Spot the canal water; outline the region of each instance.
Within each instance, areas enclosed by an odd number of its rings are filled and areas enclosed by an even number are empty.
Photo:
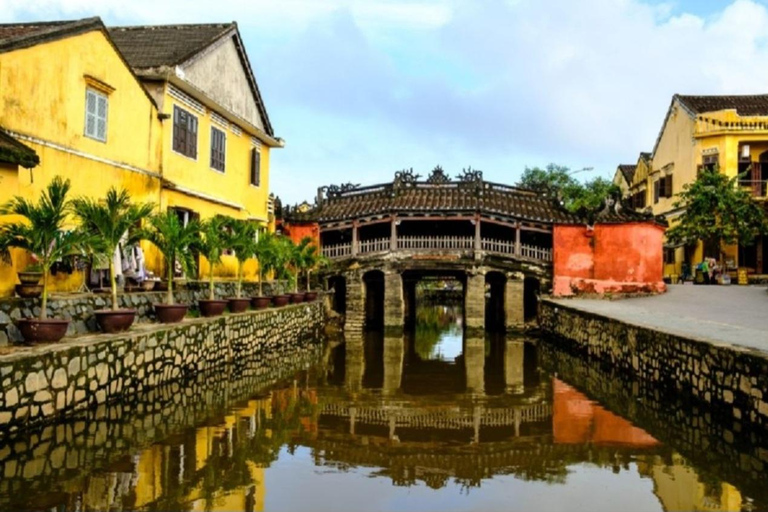
[[[12,510],[363,511],[563,510],[618,511],[767,510],[768,494],[760,449],[747,439],[718,442],[706,413],[655,396],[638,394],[636,385],[539,340],[494,335],[464,336],[460,308],[437,305],[418,309],[415,330],[395,336],[373,331],[356,338],[307,345],[286,361],[282,375],[262,369],[240,378],[233,374],[206,376],[184,386],[175,385],[143,397],[0,444],[0,509]]]

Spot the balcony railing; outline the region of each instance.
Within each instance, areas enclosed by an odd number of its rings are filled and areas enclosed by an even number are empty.
[[[440,252],[466,252],[475,250],[475,237],[469,237],[409,236],[397,238],[395,242],[395,250],[401,250],[419,252],[429,251]],[[499,254],[517,258],[548,262],[552,262],[552,249],[524,244],[517,244],[513,241],[490,239],[480,239],[480,251],[488,253]],[[358,242],[354,255],[367,255],[392,251],[392,242],[390,238],[380,238]],[[331,259],[347,258],[353,256],[353,248],[351,243],[323,246],[322,251],[323,255]]]

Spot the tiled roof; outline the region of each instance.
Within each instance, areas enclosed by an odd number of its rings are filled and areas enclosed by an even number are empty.
[[[667,226],[667,221],[662,217],[658,217],[649,211],[639,211],[625,205],[620,201],[609,198],[604,204],[603,208],[598,212],[590,216],[589,223],[615,224],[638,222],[654,223],[663,226]]]
[[[128,62],[133,68],[138,70],[165,66],[170,67],[176,66],[201,51],[236,27],[235,23],[205,24],[110,27],[109,32],[114,42],[118,46]]]
[[[743,95],[721,96],[704,96],[676,95],[677,99],[695,114],[730,109],[735,109],[739,115],[748,116],[768,115],[768,95]]]
[[[0,162],[3,162],[20,165],[26,168],[33,168],[39,164],[39,158],[35,151],[22,143],[18,141],[0,127]]]
[[[638,165],[628,164],[620,164],[618,167],[624,178],[627,183],[631,185]]]
[[[313,219],[321,223],[362,218],[368,216],[393,213],[404,214],[447,213],[479,213],[535,222],[550,223],[558,222],[569,223],[578,221],[578,217],[564,209],[555,199],[527,190],[483,181],[481,177],[476,176],[472,181],[450,181],[443,179],[438,182],[422,181],[402,181],[360,188],[352,186],[332,187],[325,198],[309,212],[301,214],[286,214],[287,220],[304,220]]]
[[[71,35],[90,31],[95,29],[100,30],[105,27],[98,16],[79,20],[4,24],[0,24],[0,52],[4,52],[29,47]]]

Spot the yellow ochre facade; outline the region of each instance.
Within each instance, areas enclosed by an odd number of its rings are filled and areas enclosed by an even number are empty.
[[[152,202],[161,210],[174,208],[182,219],[204,219],[220,213],[270,226],[269,175],[270,149],[284,146],[282,140],[274,136],[236,24],[106,28],[98,17],[78,21],[0,25],[0,203],[18,195],[34,201],[55,175],[60,175],[72,181],[72,196],[103,197],[110,187],[126,188],[135,202]],[[0,295],[11,295],[17,282],[16,273],[29,263],[29,256],[14,250],[12,266],[0,264]],[[33,150],[40,164],[22,164],[4,157],[3,140]],[[85,279],[81,272],[54,275],[52,282],[55,291],[73,291],[81,288]],[[159,275],[165,263],[156,251],[144,243],[148,269]],[[221,276],[235,275],[234,258],[227,257],[214,273]],[[194,158],[177,149],[180,135],[188,149],[194,145]],[[246,265],[246,278],[256,277],[255,261]],[[186,112],[187,126],[179,124],[178,110]],[[206,277],[208,270],[205,260],[200,262],[200,277]],[[178,39],[169,41],[168,33],[178,34]]]
[[[685,186],[694,182],[703,167],[716,166],[730,178],[741,174],[740,185],[751,192],[755,201],[765,202],[768,179],[768,96],[688,96],[674,95],[651,155],[641,154],[626,194],[636,209],[650,209],[655,215],[665,215],[672,227],[683,211],[673,205]],[[684,263],[692,270],[706,255],[722,259],[730,272],[735,272],[738,267],[745,267],[758,274],[766,274],[768,265],[768,245],[765,238],[758,238],[751,247],[727,246],[706,249],[701,241],[694,246],[665,246],[664,275],[674,279],[684,274]],[[619,181],[618,170],[614,182]]]

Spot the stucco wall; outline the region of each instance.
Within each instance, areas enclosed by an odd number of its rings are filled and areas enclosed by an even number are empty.
[[[626,223],[622,224],[596,224],[592,230],[582,225],[555,226],[553,234],[554,285],[552,293],[556,296],[569,296],[578,294],[633,293],[649,293],[665,291],[662,279],[662,245],[664,228],[650,223]]]
[[[229,315],[213,319],[194,319],[170,326],[149,326],[119,335],[96,335],[66,342],[17,351],[9,355],[0,356],[0,436],[11,434],[23,428],[32,427],[81,410],[128,397],[132,398],[154,387],[231,365],[242,365],[263,351],[283,350],[287,346],[318,337],[325,318],[325,307],[323,301],[278,309]]]

